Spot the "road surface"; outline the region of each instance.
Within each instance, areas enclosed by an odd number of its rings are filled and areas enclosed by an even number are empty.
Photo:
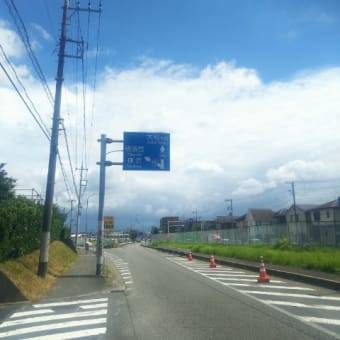
[[[126,296],[130,319],[131,335],[138,339],[262,339],[340,339],[340,295],[334,292],[306,286],[300,283],[290,282],[272,278],[270,284],[258,284],[256,274],[219,266],[210,270],[208,263],[195,260],[190,263],[186,258],[169,255],[136,245],[132,245],[124,248],[111,250],[106,253],[114,260],[125,281],[127,289]]]
[[[75,286],[65,285],[70,294],[63,294],[35,304],[27,304],[10,312],[0,325],[0,339],[16,340],[29,339],[43,340],[78,339],[139,339],[144,340],[175,339],[203,339],[274,340],[340,339],[340,294],[295,282],[283,280],[272,277],[270,284],[257,284],[257,274],[221,266],[209,269],[209,264],[195,259],[191,262],[185,258],[159,252],[133,244],[124,247],[105,251],[106,259],[112,260],[125,283],[126,291],[106,289],[77,295]],[[65,282],[85,282],[93,280],[92,276],[75,277],[69,275],[64,278]]]

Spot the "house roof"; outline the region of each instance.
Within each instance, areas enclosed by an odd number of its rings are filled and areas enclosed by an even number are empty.
[[[335,208],[339,208],[339,204],[337,199],[335,200],[333,200],[329,202],[317,206],[310,210],[318,209]]]
[[[228,223],[236,221],[239,217],[240,216],[217,216],[216,221],[220,223]]]
[[[284,209],[280,209],[280,210],[275,212],[275,216],[285,216],[288,210],[287,208],[282,208]]]
[[[254,220],[271,220],[274,216],[274,212],[270,209],[249,209],[248,212],[248,214],[250,214],[253,216]]]
[[[296,204],[296,209],[298,209],[305,212],[307,211],[315,208],[319,206],[315,204]],[[294,209],[294,205],[291,205],[287,211],[285,212],[287,212]]]

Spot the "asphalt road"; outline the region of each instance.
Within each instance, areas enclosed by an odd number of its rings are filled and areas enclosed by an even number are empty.
[[[340,299],[338,295],[329,300],[332,306],[324,311],[317,309],[316,319],[308,319],[310,309],[304,308],[298,317],[294,310],[297,297],[302,298],[304,303],[308,303],[310,297],[317,299],[322,292],[316,291],[297,283],[275,283],[275,279],[269,286],[256,286],[256,283],[239,283],[237,275],[245,277],[249,274],[226,274],[222,271],[210,272],[208,263],[194,262],[191,266],[186,259],[180,259],[136,244],[107,251],[107,256],[111,257],[120,271],[127,288],[124,297],[120,295],[113,299],[116,306],[112,305],[112,310],[109,316],[109,333],[116,334],[116,339],[196,339],[252,339],[256,340],[273,339],[277,340],[330,339],[340,338],[337,322],[326,326],[319,320],[334,319],[332,308],[339,314]],[[288,292],[283,302],[280,290]],[[226,282],[223,275],[228,275],[230,281]],[[329,297],[332,292],[323,292]],[[257,282],[252,277],[249,281]],[[284,310],[283,303],[288,303]],[[296,298],[292,292],[297,293]]]

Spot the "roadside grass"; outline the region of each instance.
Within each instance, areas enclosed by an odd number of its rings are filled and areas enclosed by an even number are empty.
[[[193,252],[205,254],[210,254],[250,261],[258,262],[260,257],[263,256],[267,264],[282,265],[311,270],[316,270],[329,273],[340,274],[340,249],[333,247],[300,247],[292,245],[285,240],[281,239],[273,245],[262,244],[252,245],[227,245],[215,244],[193,243],[165,242],[154,242],[153,245],[159,246],[192,250]]]
[[[4,273],[7,277],[18,289],[27,300],[36,301],[46,296],[49,290],[55,282],[56,278],[70,268],[77,258],[78,255],[74,253],[74,252],[62,242],[56,241],[49,246],[49,254],[48,273],[44,279],[37,275],[37,271],[39,262],[39,249],[29,254],[16,259],[0,263],[0,271]]]

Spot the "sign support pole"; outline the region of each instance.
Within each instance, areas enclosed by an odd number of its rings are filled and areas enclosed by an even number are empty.
[[[98,141],[101,145],[100,162],[96,163],[100,166],[99,191],[98,219],[97,232],[96,258],[96,275],[100,276],[102,272],[104,260],[103,257],[103,249],[104,227],[104,218],[103,214],[104,208],[105,188],[106,170],[106,166],[119,165],[113,162],[106,162],[106,144],[111,144],[109,143],[117,142],[121,143],[122,141],[118,140],[114,140],[106,137],[103,133]],[[118,164],[121,165],[121,163]]]

